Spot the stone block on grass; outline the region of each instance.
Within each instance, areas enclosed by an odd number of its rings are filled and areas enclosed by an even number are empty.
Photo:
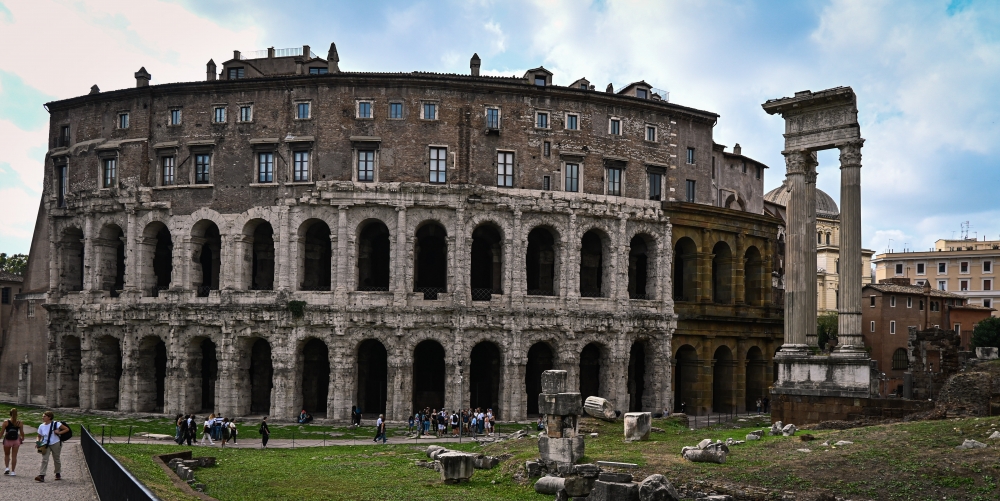
[[[546,494],[553,495],[564,488],[565,479],[560,477],[552,476],[546,476],[538,479],[534,485],[535,492],[541,494]]]
[[[440,464],[440,471],[442,480],[446,483],[455,483],[468,481],[474,473],[474,456],[469,454],[452,451],[438,454],[436,459]]]
[[[654,474],[645,478],[639,485],[639,495],[640,501],[680,501],[680,496],[672,485],[663,475]]]
[[[639,484],[630,482],[628,483],[620,483],[606,482],[598,480],[594,484],[592,489],[588,497],[588,501],[639,501]]]
[[[568,373],[564,370],[547,370],[542,373],[541,378],[541,393],[556,394],[565,392],[567,385]]]
[[[585,413],[593,417],[607,421],[613,422],[617,416],[615,412],[614,407],[608,400],[601,397],[591,396],[586,399],[583,406]]]
[[[539,453],[542,460],[547,461],[552,461],[559,464],[570,465],[574,464],[582,458],[584,454],[584,440],[582,436],[566,438],[553,438],[543,435],[538,438]]]
[[[647,412],[631,412],[625,414],[624,421],[624,436],[626,441],[648,441],[651,429],[651,413]]]
[[[538,405],[540,414],[563,416],[568,415],[578,415],[582,413],[580,393],[559,393],[555,394],[545,393],[538,394]]]

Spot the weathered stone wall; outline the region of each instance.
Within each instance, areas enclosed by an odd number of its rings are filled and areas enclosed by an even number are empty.
[[[771,422],[793,423],[799,426],[833,420],[854,421],[870,418],[889,419],[899,419],[914,413],[931,410],[935,407],[932,402],[894,398],[890,399],[833,397],[825,396],[807,396],[784,394],[772,395],[771,406]]]

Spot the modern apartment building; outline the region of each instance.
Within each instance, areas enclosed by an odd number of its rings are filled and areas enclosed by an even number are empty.
[[[876,282],[889,278],[906,278],[916,285],[928,284],[936,290],[953,292],[966,298],[969,303],[991,308],[996,308],[996,301],[1000,296],[997,292],[997,273],[995,268],[1000,259],[1000,240],[991,241],[962,239],[956,240],[936,240],[934,249],[921,252],[885,253],[877,255],[873,262],[876,266]],[[995,310],[992,315],[998,316]]]

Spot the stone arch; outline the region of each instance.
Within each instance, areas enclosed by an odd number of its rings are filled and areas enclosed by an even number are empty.
[[[199,296],[208,296],[210,290],[218,290],[220,285],[222,240],[219,226],[213,220],[201,219],[191,229],[192,255],[192,266],[191,281]]]
[[[331,368],[328,345],[318,338],[309,338],[301,342],[298,356],[301,369],[301,394],[302,408],[315,417],[326,418],[329,399],[329,391],[331,379]]]
[[[117,296],[119,291],[124,290],[126,265],[126,238],[125,233],[119,225],[112,223],[108,223],[101,228],[97,238],[93,240],[92,247],[95,251],[97,276],[97,289],[111,292],[111,296]]]
[[[361,222],[358,227],[356,252],[357,290],[362,291],[389,291],[391,275],[391,242],[389,228],[381,219],[371,218]]]
[[[611,241],[607,233],[603,230],[595,227],[590,229],[583,234],[580,241],[579,293],[581,297],[608,297],[610,290],[610,274],[608,268]]]
[[[170,230],[166,224],[159,220],[155,220],[148,223],[143,230],[142,237],[139,243],[139,250],[143,261],[139,265],[139,276],[143,288],[142,292],[143,296],[158,296],[159,292],[170,287],[173,276],[173,242]]]
[[[58,369],[58,396],[59,400],[58,407],[80,407],[80,377],[82,370],[82,353],[80,337],[73,335],[64,335],[61,339]]]
[[[359,344],[357,350],[357,363],[356,396],[355,401],[361,408],[362,412],[372,415],[385,414],[387,406],[388,386],[388,353],[384,344],[380,340],[368,338]]]
[[[528,233],[525,263],[527,295],[559,296],[559,271],[561,267],[561,240],[558,232],[552,227],[548,225],[537,225]]]
[[[724,205],[725,208],[731,209],[735,210],[746,211],[746,203],[742,196],[738,194],[730,194],[726,199]]]
[[[674,412],[683,412],[691,414],[697,414],[699,375],[700,364],[696,348],[686,343],[676,350],[674,369]]]
[[[631,238],[629,246],[628,277],[628,291],[630,299],[656,299],[656,288],[655,271],[657,259],[656,246],[656,239],[645,233],[638,233]]]
[[[712,288],[712,294],[713,302],[724,304],[731,304],[733,297],[733,263],[731,247],[725,242],[721,241],[716,243],[712,250],[713,257],[711,266]]]
[[[504,285],[503,280],[504,267],[503,244],[503,235],[500,227],[491,221],[480,223],[472,232],[470,250],[470,285],[473,301],[489,300],[492,294],[503,294]]]
[[[332,284],[331,278],[332,272],[332,250],[331,231],[329,225],[321,219],[311,218],[306,220],[299,226],[297,244],[297,264],[299,289],[307,291],[330,291]]]
[[[609,366],[609,350],[604,344],[597,342],[591,342],[584,346],[580,353],[579,366],[579,389],[583,400],[590,396],[603,396],[608,399],[610,389],[607,381]]]
[[[673,296],[675,301],[683,301],[692,302],[698,300],[697,295],[697,246],[694,240],[689,237],[682,237],[676,243],[674,249],[673,284]]]
[[[544,371],[553,369],[555,365],[555,352],[547,341],[540,341],[531,345],[527,354],[527,363],[525,369],[525,390],[527,397],[527,415],[535,415],[539,414],[538,402],[538,396],[541,392],[541,375]]]
[[[655,366],[654,353],[651,342],[647,339],[637,339],[631,344],[627,372],[627,388],[629,395],[629,412],[640,412],[646,410],[653,410],[653,405],[655,401],[654,386],[654,370]]]
[[[164,412],[166,383],[167,361],[167,350],[165,342],[159,336],[147,335],[139,339],[136,364],[135,410],[139,412]]]
[[[735,364],[732,351],[728,346],[723,345],[717,348],[713,356],[713,384],[712,388],[713,396],[713,412],[720,413],[728,413],[735,411],[735,403],[738,398],[734,375],[734,368]]]
[[[762,350],[758,346],[753,346],[747,351],[746,358],[746,367],[745,372],[746,392],[745,405],[747,410],[756,409],[756,403],[757,399],[763,400],[767,393],[767,385],[765,372],[766,366],[766,360],[764,359]]]
[[[760,252],[756,246],[749,246],[744,253],[744,290],[745,302],[747,305],[758,306],[763,304],[763,300],[765,289],[765,277],[764,273],[763,260]]]
[[[492,409],[495,416],[500,417],[501,413],[500,405],[503,388],[502,374],[503,366],[501,351],[498,345],[491,341],[481,341],[474,346],[470,354],[470,368],[469,387],[470,395],[469,406],[474,409],[479,408],[484,410]]]
[[[437,220],[428,220],[420,223],[417,227],[414,240],[414,270],[413,274],[414,286],[414,292],[423,292],[426,299],[436,299],[438,293],[447,292],[448,274],[448,241],[447,229]]]
[[[84,260],[85,256],[84,235],[83,231],[77,227],[71,226],[64,229],[61,233],[58,245],[60,261],[60,289],[65,292],[83,291],[84,287],[84,277],[85,269]]]
[[[97,338],[94,342],[93,352],[95,365],[93,380],[93,408],[99,410],[117,410],[119,406],[121,379],[123,373],[121,341],[112,335],[104,335]]]
[[[266,219],[255,218],[246,222],[237,243],[240,247],[241,265],[240,270],[241,288],[251,290],[274,290],[276,263],[276,250],[273,227]]]
[[[431,339],[425,339],[416,345],[413,352],[412,403],[414,410],[420,410],[425,408],[440,409],[444,407],[445,393],[445,350],[438,341]]]

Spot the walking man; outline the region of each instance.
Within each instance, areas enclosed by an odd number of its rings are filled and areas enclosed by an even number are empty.
[[[261,435],[262,444],[262,448],[266,448],[270,433],[269,428],[267,422],[267,418],[266,416],[262,418],[262,422],[258,430]]]
[[[42,460],[39,475],[35,477],[35,482],[44,482],[46,472],[48,464],[49,456],[53,457],[54,464],[55,480],[61,480],[61,453],[62,443],[60,436],[70,431],[64,423],[53,421],[54,415],[52,411],[46,411],[43,415],[43,423],[37,428],[38,438],[36,442],[37,446],[42,452]]]

